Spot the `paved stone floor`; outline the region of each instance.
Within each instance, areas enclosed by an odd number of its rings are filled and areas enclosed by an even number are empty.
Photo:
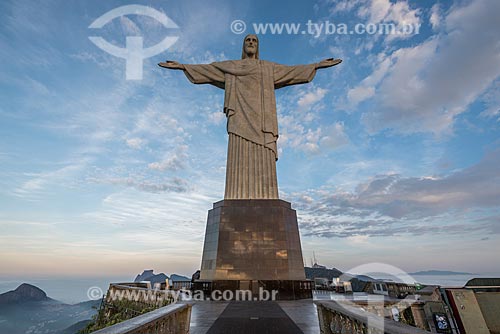
[[[240,334],[251,333],[266,334],[264,333],[308,334],[319,333],[319,327],[316,309],[311,298],[307,300],[267,302],[216,302],[212,301],[196,302],[193,306],[191,320],[191,325],[190,334],[236,333]]]
[[[192,309],[190,328],[190,334],[206,334],[211,326],[227,306],[229,302],[204,301],[194,302]]]
[[[312,299],[307,299],[303,300],[283,301],[277,301],[277,302],[285,312],[297,325],[301,329],[304,334],[318,334],[320,333],[318,316],[316,307],[314,304]]]
[[[304,334],[299,328],[290,318],[276,302],[270,301],[232,301],[215,321],[206,334],[231,334],[235,333],[244,334],[250,334],[254,333],[265,334]]]

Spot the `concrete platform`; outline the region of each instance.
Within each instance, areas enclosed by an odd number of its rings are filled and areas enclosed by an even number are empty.
[[[215,321],[224,310],[230,302],[220,301],[198,301],[193,304],[192,309],[190,327],[190,334],[206,334]]]
[[[298,334],[302,333],[307,334],[319,333],[319,324],[315,305],[313,303],[312,298],[307,300],[284,301],[268,302],[218,302],[210,301],[196,302],[193,306],[191,320],[191,325],[190,334],[197,334],[236,333],[240,334],[251,333],[256,333],[260,334],[271,333]]]
[[[320,333],[318,316],[316,306],[311,298],[305,300],[283,301],[277,301],[277,302],[285,312],[296,324],[300,328],[304,334],[318,334]]]

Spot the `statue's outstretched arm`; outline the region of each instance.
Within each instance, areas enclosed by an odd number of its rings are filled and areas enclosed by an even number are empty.
[[[183,70],[185,75],[192,83],[197,84],[211,84],[221,89],[225,89],[225,75],[222,71],[212,64],[182,64],[175,61],[168,61],[157,64],[161,67],[169,69],[178,70]]]
[[[343,61],[340,59],[329,58],[324,60],[323,60],[316,64],[316,69],[326,68],[334,66],[339,64]]]
[[[166,62],[162,62],[158,64],[160,67],[169,68],[167,69],[183,70],[185,69],[184,65],[176,61],[172,61],[168,60]]]

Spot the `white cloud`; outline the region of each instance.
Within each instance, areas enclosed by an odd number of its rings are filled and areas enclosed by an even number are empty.
[[[433,30],[437,30],[440,26],[441,21],[440,12],[440,7],[438,3],[437,3],[433,5],[431,9],[431,14],[429,20],[429,21],[431,24]]]
[[[411,24],[409,25],[415,25],[420,24],[420,19],[419,17],[420,13],[420,9],[411,9],[408,2],[404,1],[398,1],[394,3],[391,3],[389,11],[385,19],[386,21],[395,22],[399,26]],[[389,2],[389,0],[378,0],[383,1]]]
[[[134,134],[140,133],[158,137],[164,135],[168,135],[183,134],[184,130],[175,117],[168,112],[159,108],[161,104],[156,102],[153,102],[145,108],[145,110],[136,114],[136,119],[135,126],[131,133]]]
[[[136,150],[143,148],[142,147],[147,141],[137,137],[133,138],[130,138],[126,140],[126,142],[127,146],[133,149],[137,149]]]
[[[187,152],[188,147],[185,145],[180,145],[173,153],[169,153],[162,161],[150,163],[148,166],[149,169],[160,171],[177,171],[184,168],[186,165],[186,161],[188,157]]]
[[[392,5],[391,5],[390,1],[386,0],[371,0],[368,6],[363,7],[362,6],[358,12],[359,15],[364,16],[369,16],[369,23],[378,23],[382,21],[387,17]]]
[[[353,88],[348,91],[348,99],[354,108],[358,104],[374,96],[376,87],[386,75],[391,65],[391,58],[383,54],[383,53],[378,55],[378,63],[376,69],[368,76],[357,86]]]
[[[278,146],[281,153],[284,148],[290,148],[302,151],[309,154],[316,154],[325,150],[329,150],[336,149],[349,143],[349,139],[345,132],[343,123],[338,122],[333,124],[329,123],[323,125],[321,119],[326,112],[323,110],[327,107],[323,100],[327,96],[328,90],[323,88],[312,85],[304,90],[300,89],[300,93],[291,92],[289,99],[284,99],[278,106],[278,122],[280,129],[280,134]]]
[[[164,180],[161,182],[157,182],[146,180],[142,180],[135,177],[129,177],[127,178],[118,178],[96,179],[89,178],[88,181],[92,182],[127,186],[141,191],[153,193],[167,192],[171,192],[178,193],[185,192],[190,188],[185,180],[178,178],[172,178],[168,180]]]
[[[356,104],[357,104],[365,100],[374,96],[375,94],[375,89],[374,87],[370,87],[358,86],[348,91],[348,99],[351,103]]]
[[[367,235],[353,235],[353,236],[346,237],[348,241],[355,245],[364,244],[368,244],[369,242],[369,236]]]
[[[208,64],[214,62],[224,61],[228,59],[227,58],[224,53],[225,52],[221,52],[217,54],[212,53],[212,52],[208,50],[203,53],[203,54],[190,57],[189,61],[190,63],[203,64]]]
[[[185,222],[193,222],[193,227],[197,227],[201,236],[203,232],[207,210],[211,208],[213,199],[201,193],[189,191],[181,192],[164,192],[156,193],[139,191],[132,189],[127,189],[122,191],[110,194],[103,199],[101,207],[94,211],[91,211],[85,214],[84,218],[103,223],[118,224],[131,227],[127,231],[133,231],[138,226],[147,230],[161,226],[165,226],[169,230],[163,236],[175,236],[188,235],[185,230],[190,228]],[[176,237],[168,239],[173,241]]]
[[[420,25],[421,21],[420,17],[421,13],[420,9],[411,9],[407,1],[402,1],[392,2],[388,0],[372,0],[370,1],[366,1],[358,10],[358,15],[363,18],[368,18],[368,23],[374,24],[385,23],[394,24],[397,30],[401,30],[405,26],[409,25],[416,27]],[[396,39],[407,39],[414,36],[411,34],[388,34],[385,39],[386,43]]]
[[[205,5],[207,4],[193,6],[186,3],[186,8],[176,15],[170,15],[167,5],[165,12],[169,13],[169,15],[181,28],[181,32],[179,40],[169,49],[169,51],[182,57],[184,62],[195,60],[194,63],[209,61],[213,59],[219,59],[223,58],[223,50],[227,49],[227,45],[220,45],[219,52],[210,53],[207,57],[206,49],[213,48],[213,41],[219,39],[223,36],[227,36],[229,32],[227,28],[231,22],[232,13],[227,3],[219,2],[215,5]],[[210,38],[207,38],[207,27],[210,27]]]
[[[51,92],[49,88],[45,85],[39,81],[29,77],[28,77],[25,79],[27,82],[32,91],[33,89],[37,94],[42,95],[50,95]]]
[[[402,133],[429,132],[439,134],[451,132],[455,118],[483,93],[500,74],[500,51],[497,34],[487,32],[499,31],[500,25],[495,13],[500,12],[500,2],[491,0],[478,0],[463,7],[455,7],[444,20],[445,34],[430,38],[421,44],[414,47],[399,49],[389,55],[391,64],[382,80],[376,87],[375,94],[372,100],[373,110],[363,115],[363,121],[370,133],[389,128]]]
[[[208,118],[210,122],[217,125],[223,123],[226,118],[225,114],[221,111],[220,110],[218,111],[212,112],[208,114]]]
[[[485,103],[485,109],[480,115],[484,117],[495,118],[500,122],[500,80],[497,79],[491,86],[486,93],[482,96],[481,100]]]
[[[298,144],[300,148],[306,152],[312,153],[316,153],[319,152],[319,140],[321,136],[321,129],[319,128],[315,130],[309,129],[307,131],[303,136],[303,140],[296,142],[296,146]]]
[[[448,175],[437,176],[407,177],[397,174],[376,175],[358,185],[354,191],[343,191],[339,189],[323,189],[297,194],[292,202],[297,202],[302,211],[306,212],[318,227],[326,227],[332,222],[346,222],[350,226],[359,224],[364,226],[365,232],[370,234],[368,227],[373,227],[377,230],[382,229],[384,234],[393,231],[415,233],[419,234],[431,231],[430,226],[441,220],[447,221],[453,216],[461,217],[456,226],[449,229],[450,233],[460,231],[460,225],[470,230],[489,230],[495,233],[500,233],[500,229],[494,226],[492,219],[485,219],[475,227],[473,221],[489,212],[484,209],[497,208],[500,195],[500,172],[498,168],[500,161],[500,148],[490,152],[477,164]],[[350,230],[343,230],[348,234],[356,232],[354,228]],[[406,226],[418,222],[413,228]],[[382,226],[388,221],[392,226]],[[469,212],[472,218],[464,218]],[[482,211],[479,215],[473,213]]]
[[[375,71],[363,80],[362,83],[363,84],[367,86],[374,86],[380,83],[380,82],[386,75],[391,65],[391,59],[384,54],[382,53],[377,56],[379,60],[379,62]]]
[[[336,149],[345,145],[349,144],[349,139],[345,131],[344,124],[341,122],[336,122],[335,124],[328,128],[324,131],[323,135],[319,141],[321,147],[325,148]]]
[[[337,0],[339,1],[335,1],[335,6],[330,11],[334,14],[342,12],[348,12],[352,10],[356,7],[360,5],[362,3],[366,2],[366,0]]]
[[[306,93],[300,97],[297,103],[301,108],[305,108],[309,107],[314,104],[320,102],[324,97],[328,91],[325,89],[319,87],[315,89]]]
[[[12,192],[13,195],[19,197],[29,200],[40,200],[45,197],[48,192],[50,192],[50,188],[56,186],[64,186],[69,187],[75,182],[74,178],[85,166],[87,162],[82,160],[80,163],[69,165],[52,171],[33,174],[28,174],[31,178],[23,183],[23,184]]]
[[[344,128],[344,124],[340,122],[337,122],[330,126],[315,128],[317,129],[305,128],[299,124],[291,117],[282,117],[283,128],[279,143],[279,148],[288,147],[310,153],[318,153],[327,150],[337,149],[348,144],[350,142]]]

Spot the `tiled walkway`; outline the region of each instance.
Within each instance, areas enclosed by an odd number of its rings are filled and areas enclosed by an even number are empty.
[[[243,334],[251,334],[255,333],[264,334],[304,334],[299,328],[290,318],[276,302],[270,301],[232,301],[225,309],[210,328],[207,334],[232,334],[236,333]]]
[[[214,302],[210,301],[202,302],[196,302],[193,306],[191,320],[190,334],[209,334],[236,333],[240,334],[251,333],[266,334],[264,333],[308,334],[319,333],[319,327],[316,309],[311,299],[307,300],[266,302]]]
[[[190,330],[190,334],[206,334],[211,326],[219,316],[224,310],[229,303],[230,302],[202,301],[198,301],[193,304],[191,317]]]
[[[304,300],[282,301],[277,302],[281,307],[287,314],[297,325],[301,329],[304,334],[318,334],[320,333],[318,316],[317,311],[312,299],[306,299]]]

